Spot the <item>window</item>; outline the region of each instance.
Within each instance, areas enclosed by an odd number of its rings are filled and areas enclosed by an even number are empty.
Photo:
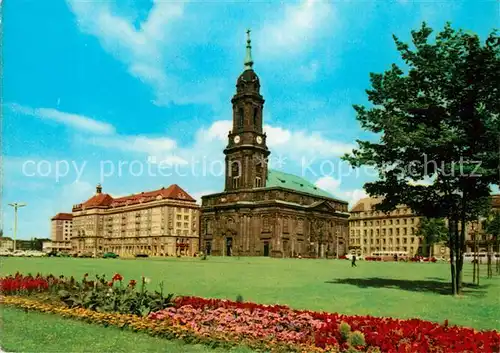
[[[396,228],[396,235],[400,235],[400,229],[398,228]]]
[[[256,107],[254,107],[253,114],[253,125],[256,127],[258,127],[258,108]]]
[[[176,218],[178,219],[176,220],[181,220],[182,218],[182,217],[179,213]]]
[[[406,226],[407,223],[407,221],[406,217],[403,221],[403,222]]]
[[[406,235],[407,235],[407,228],[403,228],[403,234]]]
[[[238,128],[242,128],[244,124],[244,112],[243,108],[239,108],[238,115],[237,126]]]
[[[268,217],[264,217],[263,220],[263,232],[269,232],[270,230],[270,222]]]
[[[260,177],[256,177],[255,180],[255,187],[262,187],[262,179]]]
[[[182,225],[182,223],[181,222],[177,222],[176,225],[179,229]]]
[[[232,184],[233,189],[235,189],[239,188],[239,179],[241,178],[237,177],[233,177]]]
[[[184,222],[184,228],[188,228],[189,227],[189,223],[188,222]]]
[[[286,216],[283,220],[283,232],[285,233],[289,233],[289,220]]]
[[[399,223],[399,219],[396,219],[395,224],[398,225],[399,225],[400,221]]]
[[[299,234],[303,234],[303,227],[304,229],[303,220],[301,219],[299,219],[297,223],[297,233]],[[358,230],[358,234],[359,236],[359,232]]]

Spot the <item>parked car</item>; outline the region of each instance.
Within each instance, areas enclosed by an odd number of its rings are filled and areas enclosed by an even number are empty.
[[[92,258],[93,256],[93,254],[89,252],[84,252],[86,253],[82,253],[78,254],[78,257],[81,258]]]
[[[102,257],[105,258],[118,258],[119,256],[119,255],[112,252],[106,252],[108,253],[104,253]]]
[[[17,250],[13,252],[13,256],[16,257],[21,257],[26,256],[26,252],[22,250]]]
[[[135,257],[140,258],[145,258],[150,257],[146,254],[135,254]]]
[[[27,257],[41,257],[46,256],[46,253],[40,251],[34,250],[29,250],[25,252],[25,253]]]
[[[14,256],[13,255],[12,251],[8,250],[0,250],[0,256],[6,257],[10,256]]]

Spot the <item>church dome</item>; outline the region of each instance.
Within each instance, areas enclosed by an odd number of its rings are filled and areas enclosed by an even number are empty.
[[[247,69],[238,77],[236,86],[237,88],[237,93],[254,92],[258,93],[260,89],[260,83],[259,78],[253,69]]]
[[[236,85],[237,89],[237,93],[254,92],[259,93],[260,85],[259,78],[253,69],[253,61],[251,53],[251,49],[250,30],[247,30],[247,38],[246,55],[244,63],[244,70],[242,74],[238,77]]]

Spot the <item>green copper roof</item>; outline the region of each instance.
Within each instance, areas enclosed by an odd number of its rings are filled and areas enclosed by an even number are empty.
[[[268,170],[267,180],[266,187],[281,187],[318,196],[331,198],[335,198],[334,196],[327,192],[317,187],[312,183],[301,177],[291,174],[275,170]]]

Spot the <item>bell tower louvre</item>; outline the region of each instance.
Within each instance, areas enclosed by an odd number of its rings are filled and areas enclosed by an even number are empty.
[[[248,189],[266,186],[267,166],[267,159],[270,153],[266,144],[266,135],[263,131],[263,110],[264,100],[260,92],[260,83],[259,78],[253,69],[253,64],[251,48],[250,30],[247,30],[247,37],[246,54],[243,73],[238,77],[236,85],[236,93],[231,100],[233,108],[233,125],[228,137],[228,144],[224,151],[226,172],[225,191]]]

